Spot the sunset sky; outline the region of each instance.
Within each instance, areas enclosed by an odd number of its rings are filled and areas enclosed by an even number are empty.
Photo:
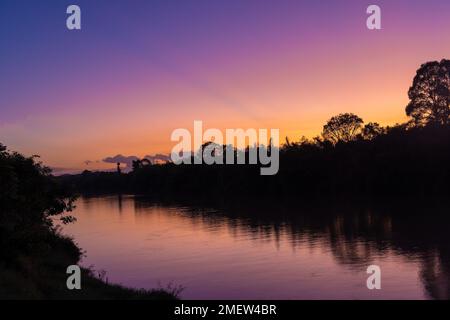
[[[289,136],[293,141],[303,135],[310,137],[319,134],[327,119],[341,112],[354,112],[367,122],[372,121],[385,125],[406,121],[404,109],[408,101],[407,92],[417,69],[423,62],[450,57],[450,0],[369,0],[302,1],[298,0],[160,0],[137,1],[93,0],[49,1],[0,0],[0,142],[27,155],[40,154],[44,162],[62,172],[87,169],[114,168],[113,164],[102,163],[101,159],[118,154],[142,156],[150,154],[169,153],[175,143],[170,141],[171,132],[177,128],[192,129],[194,120],[202,120],[207,128],[279,128],[281,137]],[[66,7],[71,4],[80,5],[82,12],[82,31],[69,31],[66,27]],[[369,31],[366,26],[366,8],[372,3],[382,8],[382,30]],[[86,160],[94,161],[87,166]]]

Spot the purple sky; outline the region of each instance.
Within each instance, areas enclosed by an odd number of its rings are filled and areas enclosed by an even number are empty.
[[[191,128],[193,120],[203,120],[208,127],[227,128],[280,128],[283,137],[287,135],[295,139],[303,135],[311,136],[319,133],[324,122],[338,112],[355,112],[365,120],[389,124],[403,121],[408,89],[417,68],[426,61],[448,58],[450,53],[450,0],[341,1],[253,0],[116,1],[112,0],[39,1],[1,0],[0,5],[0,141],[12,149],[31,154],[40,154],[48,165],[62,168],[85,169],[85,160],[97,160],[118,154],[143,156],[147,154],[168,153],[173,145],[170,139],[171,130],[182,127]],[[78,4],[82,11],[82,31],[70,31],[65,28],[66,9],[69,4]],[[366,27],[366,9],[369,4],[378,4],[382,10],[382,31],[369,31]]]

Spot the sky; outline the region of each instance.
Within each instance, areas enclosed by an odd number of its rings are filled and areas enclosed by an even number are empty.
[[[406,118],[404,109],[408,102],[407,92],[417,69],[424,62],[450,57],[450,0],[345,0],[146,0],[0,0],[0,141],[11,149],[30,155],[39,154],[44,162],[59,172],[111,168],[115,165],[101,160],[119,154],[139,157],[156,154],[168,154],[176,143],[170,140],[171,132],[178,128],[193,129],[193,120],[202,120],[205,128],[279,128],[281,137],[289,136],[291,141],[303,136],[312,137],[320,133],[325,122],[332,116],[342,112],[353,112],[368,122],[373,121],[386,125],[404,122]],[[381,7],[382,30],[368,30],[366,26],[367,8],[372,3]],[[81,30],[67,30],[66,25],[66,9],[71,3],[81,7]]]

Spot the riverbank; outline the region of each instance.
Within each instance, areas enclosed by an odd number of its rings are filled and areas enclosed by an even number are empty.
[[[101,272],[97,272],[93,269],[81,268],[81,290],[68,290],[66,284],[67,277],[66,270],[68,266],[78,264],[82,255],[82,250],[75,244],[73,240],[58,233],[41,230],[41,240],[34,243],[30,254],[18,254],[14,260],[8,263],[2,262],[0,266],[0,298],[5,299],[119,299],[123,300],[130,299],[138,300],[143,299],[149,300],[162,299],[176,299],[178,292],[174,290],[156,289],[152,290],[132,289],[116,284],[108,283],[107,277]]]
[[[125,300],[129,299],[138,300],[156,300],[160,299],[169,300],[176,299],[178,294],[177,289],[159,289],[149,290],[128,288],[117,284],[108,283],[107,276],[102,272],[98,272],[92,269],[81,268],[81,290],[69,290],[66,285],[67,277],[66,270],[69,265],[78,264],[82,255],[82,250],[69,238],[61,235],[57,232],[50,232],[43,229],[39,231],[41,239],[33,243],[33,250],[26,254],[20,253],[12,261],[0,263],[0,299],[7,299],[81,299],[85,300],[96,299],[116,299]]]
[[[60,234],[59,229],[54,225],[55,220],[66,225],[77,220],[69,214],[74,208],[75,197],[72,193],[59,185],[51,174],[51,170],[40,163],[36,157],[26,157],[18,153],[10,151],[0,143],[0,214],[0,299],[176,299],[179,289],[136,290],[113,284],[109,284],[104,274],[87,269],[82,269],[80,290],[69,290],[66,284],[68,275],[66,271],[68,266],[78,264],[83,256],[83,251],[73,240]]]

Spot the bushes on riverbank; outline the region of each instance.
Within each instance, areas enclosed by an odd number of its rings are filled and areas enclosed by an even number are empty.
[[[174,299],[179,292],[175,290],[169,291],[163,290],[136,290],[109,284],[103,278],[96,276],[92,270],[82,269],[82,290],[68,290],[66,286],[67,275],[66,270],[69,265],[77,264],[82,256],[82,252],[72,239],[62,236],[53,224],[54,219],[59,219],[64,223],[70,223],[74,221],[73,217],[68,215],[73,208],[74,197],[51,176],[50,170],[38,162],[36,157],[25,157],[17,153],[7,151],[5,147],[0,144],[0,287],[0,299]]]

